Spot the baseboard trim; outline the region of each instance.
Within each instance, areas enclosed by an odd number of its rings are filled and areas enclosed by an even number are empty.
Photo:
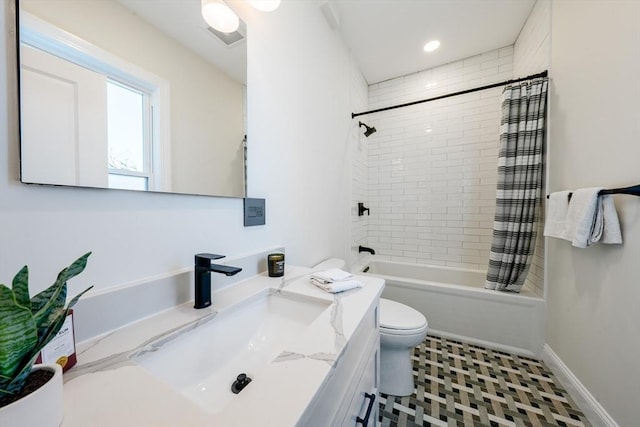
[[[530,351],[525,349],[505,345],[461,335],[454,334],[429,328],[428,334],[436,336],[464,342],[500,351],[524,356],[528,357],[537,358],[537,355]]]
[[[600,426],[609,427],[620,427],[615,421],[595,398],[551,348],[548,344],[544,344],[542,358],[549,368],[553,373],[594,427]]]

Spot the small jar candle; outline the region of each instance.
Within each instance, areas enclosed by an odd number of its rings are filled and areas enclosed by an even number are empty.
[[[268,273],[269,277],[282,277],[284,274],[285,267],[284,254],[280,253],[274,253],[268,255]]]

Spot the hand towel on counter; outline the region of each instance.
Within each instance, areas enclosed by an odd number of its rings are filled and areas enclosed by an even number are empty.
[[[311,283],[312,283],[327,292],[334,293],[342,292],[350,289],[359,288],[363,286],[361,282],[352,279],[353,275],[338,268],[332,268],[332,269],[316,272],[311,274]]]
[[[352,278],[353,276],[352,274],[338,268],[334,268],[326,270],[312,273],[310,277],[317,279],[318,281],[329,282],[333,282],[346,280]]]
[[[604,243],[622,243],[622,241],[617,214],[611,198],[606,196],[597,196],[603,188],[587,188],[574,191],[568,207],[566,223],[568,235],[574,247],[585,248],[594,244],[602,239]],[[602,238],[606,235],[606,239]]]
[[[356,280],[346,280],[331,282],[327,282],[319,280],[312,276],[311,282],[323,290],[330,293],[337,293],[356,288],[362,288],[363,284]]]
[[[560,191],[549,194],[547,214],[545,221],[544,236],[559,238],[571,241],[567,227],[567,215],[569,204],[570,191]]]

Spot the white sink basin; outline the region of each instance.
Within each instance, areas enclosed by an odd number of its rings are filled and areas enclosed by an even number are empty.
[[[259,370],[280,354],[287,344],[297,339],[305,330],[332,302],[320,299],[265,291],[219,313],[211,321],[163,346],[160,350],[137,357],[136,362],[155,376],[176,389],[210,413],[216,413],[223,409],[236,395],[231,392],[231,386],[239,373],[245,373],[254,381],[260,381]]]

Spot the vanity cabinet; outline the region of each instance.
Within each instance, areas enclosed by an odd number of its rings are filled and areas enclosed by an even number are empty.
[[[329,426],[360,427],[364,426],[371,427],[377,425],[378,409],[379,361],[379,309],[377,299],[362,320],[326,379],[316,394],[314,399],[296,425],[301,426],[325,427]],[[365,420],[368,411],[369,417]]]
[[[340,414],[335,421],[336,426],[342,418],[341,426],[345,427],[362,426],[366,425],[368,427],[377,425],[378,411],[379,404],[378,397],[378,384],[379,350],[377,349],[370,356],[362,372],[362,375],[355,389],[351,402],[343,416],[341,411],[337,412]]]

